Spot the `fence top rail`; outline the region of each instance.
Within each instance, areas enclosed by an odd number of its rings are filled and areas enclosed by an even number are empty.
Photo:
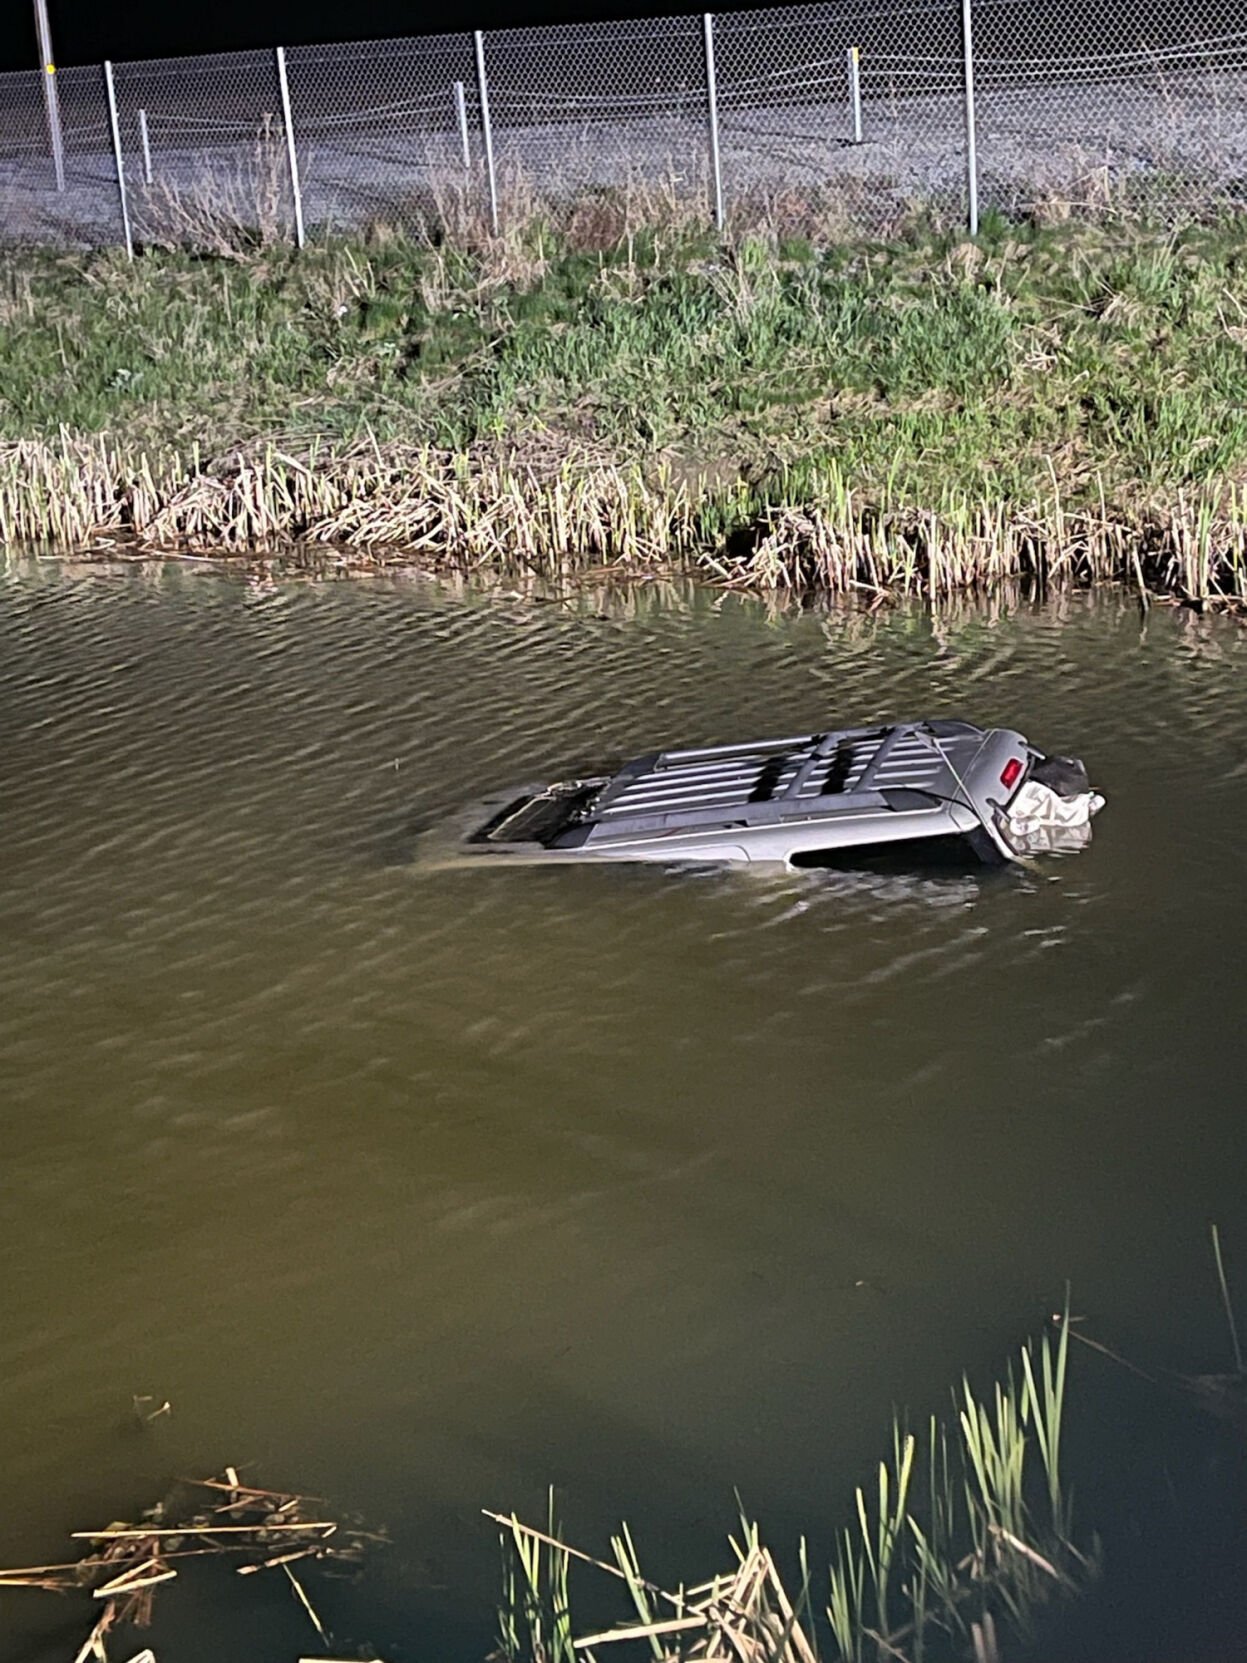
[[[190,76],[195,75],[216,75],[263,67],[267,69],[273,63],[273,48],[263,48],[214,53],[194,54],[178,57],[162,57],[133,60],[113,60],[114,74],[159,76],[164,75]]]
[[[594,48],[637,43],[651,48],[671,39],[701,41],[702,21],[698,15],[672,15],[642,19],[595,20],[584,23],[546,25],[510,26],[483,31],[488,51],[525,50],[546,47],[563,51],[572,45]]]
[[[379,58],[440,58],[451,52],[471,51],[471,31],[464,30],[425,36],[412,36],[345,41],[340,43],[317,43],[286,46],[287,63],[298,63],[304,68],[316,66],[333,67],[355,62],[373,62]],[[570,29],[578,26],[566,25]]]

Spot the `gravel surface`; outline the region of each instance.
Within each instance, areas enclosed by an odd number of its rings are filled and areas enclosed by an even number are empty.
[[[981,86],[977,114],[980,208],[1063,213],[1148,204],[1160,210],[1203,211],[1241,200],[1247,178],[1247,73],[1219,71],[1075,85]],[[954,216],[963,212],[966,192],[966,123],[960,93],[867,99],[863,106],[863,144],[853,145],[847,102],[721,110],[722,173],[728,205],[743,192],[798,193],[818,185],[825,203],[840,205],[846,230],[883,231],[922,203]],[[704,117],[685,114],[496,128],[495,153],[505,204],[510,190],[565,196],[581,189],[645,182],[690,203],[711,199],[708,133]],[[457,133],[353,131],[338,124],[323,136],[309,128],[298,139],[305,219],[309,226],[359,227],[376,218],[411,219],[432,198],[463,193],[465,176]],[[136,231],[181,223],[189,241],[200,240],[200,203],[238,219],[289,228],[292,205],[284,144],[242,139],[155,149],[153,189],[145,191],[137,148],[125,157]],[[6,240],[84,246],[121,242],[119,195],[106,132],[78,134],[66,158],[66,191],[55,192],[50,161],[29,145],[6,157],[0,137],[0,215]],[[479,134],[472,133],[473,165],[466,182],[477,202],[485,196]]]

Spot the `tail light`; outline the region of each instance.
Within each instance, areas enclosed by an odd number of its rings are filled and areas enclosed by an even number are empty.
[[[1017,782],[1023,771],[1024,762],[1013,756],[1006,763],[1000,776],[1001,785],[1007,790],[1011,790]]]

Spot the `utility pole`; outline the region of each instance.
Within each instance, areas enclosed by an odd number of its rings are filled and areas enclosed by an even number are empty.
[[[65,189],[63,147],[55,63],[52,50],[51,37],[46,0],[34,0],[35,20],[46,114],[58,193]]]

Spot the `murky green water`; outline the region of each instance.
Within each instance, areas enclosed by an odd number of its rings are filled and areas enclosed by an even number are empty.
[[[1243,965],[1247,804],[1247,638],[1237,625],[1103,599],[951,618],[783,613],[709,594],[543,604],[404,581],[332,586],[266,585],[179,567],[77,570],[25,562],[0,577],[0,1067],[3,1079],[0,1563],[60,1558],[64,1533],[142,1506],[177,1472],[251,1460],[259,1480],[314,1490],[394,1531],[365,1586],[324,1594],[331,1617],[393,1658],[477,1659],[489,1641],[496,1551],[480,1505],[539,1512],[553,1480],[574,1536],[595,1549],[624,1514],[660,1573],[696,1577],[718,1567],[738,1488],[778,1546],[835,1527],[886,1441],[892,1404],[938,1408],[963,1368],[994,1369],[1072,1285],[1089,1330],[1147,1363],[1204,1371],[1229,1363],[1206,1237],[1215,1218],[1246,1290]],[[1109,801],[1089,854],[1005,875],[676,879],[653,870],[424,871],[410,859],[415,829],[484,789],[650,748],[916,712],[1013,723],[1051,747],[1084,752]],[[1189,1475],[1238,1458],[1180,1408],[1080,1353],[1079,1512],[1125,1566],[1167,1481],[1183,1533]],[[219,1601],[179,1589],[162,1658],[291,1657],[310,1639],[285,1591],[249,1589],[240,1646]],[[0,1657],[72,1658],[84,1612],[29,1591],[0,1599]],[[170,1398],[175,1413],[139,1438],[122,1429],[133,1393]],[[1124,1633],[1142,1596],[1123,1570],[1096,1620]]]

